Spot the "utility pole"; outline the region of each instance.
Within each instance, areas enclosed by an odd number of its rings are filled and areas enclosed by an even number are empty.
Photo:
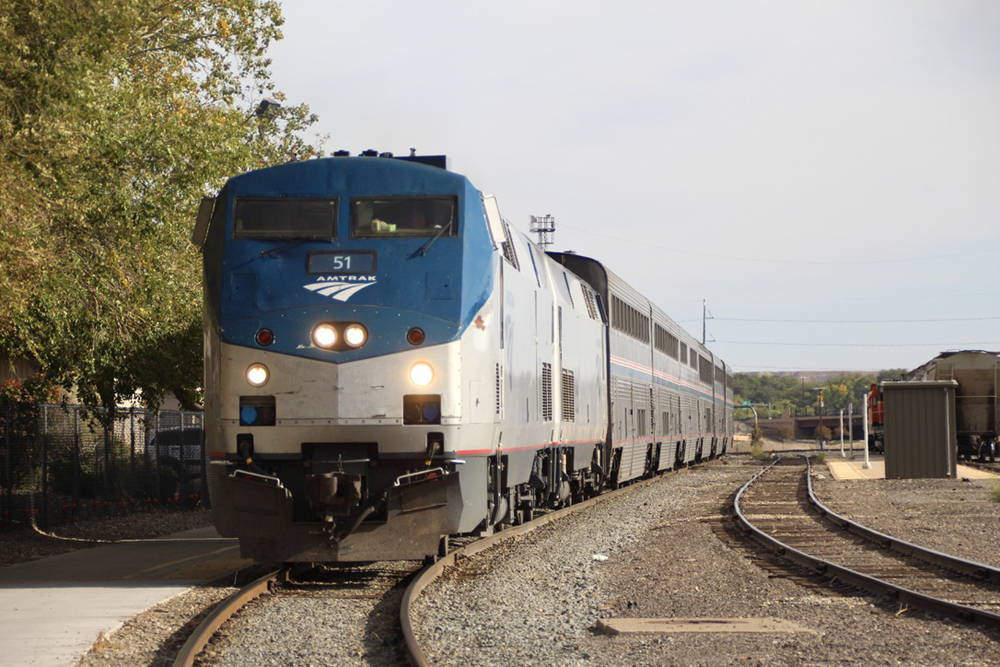
[[[706,300],[703,299],[703,329],[702,344],[705,345],[707,341],[707,319],[714,319],[714,317],[708,310],[707,312]]]
[[[819,428],[822,429],[824,425],[823,423],[824,411],[824,406],[823,393],[824,389],[822,387],[818,389],[819,417]],[[825,450],[826,441],[821,438],[820,441],[820,449]]]

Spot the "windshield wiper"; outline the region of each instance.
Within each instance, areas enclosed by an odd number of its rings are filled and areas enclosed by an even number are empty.
[[[268,255],[281,251],[287,250],[298,246],[302,244],[315,239],[301,239],[290,244],[282,245],[271,248],[260,252],[260,257],[262,258]]]
[[[414,257],[418,255],[422,256],[426,255],[429,249],[437,239],[441,237],[442,234],[450,228],[453,223],[454,222],[450,221],[438,231],[437,234],[430,239],[410,257]]]

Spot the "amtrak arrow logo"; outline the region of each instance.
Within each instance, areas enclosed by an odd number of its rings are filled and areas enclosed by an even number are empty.
[[[353,282],[319,282],[305,285],[304,288],[325,296],[330,296],[331,298],[345,302],[362,289],[376,283],[372,282],[359,283]]]

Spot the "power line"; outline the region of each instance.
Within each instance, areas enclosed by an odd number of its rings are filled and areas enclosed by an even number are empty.
[[[953,292],[946,294],[928,294],[918,293],[910,295],[884,295],[880,294],[863,296],[824,296],[821,300],[825,302],[842,301],[850,302],[866,300],[875,301],[883,300],[894,301],[913,299],[955,299],[959,297],[993,297],[1000,296],[1000,292],[974,293],[960,293]],[[793,302],[816,302],[816,296],[793,297],[781,296],[770,297],[766,296],[716,296],[706,299],[714,302],[725,301],[750,302],[754,304],[766,302],[776,302],[780,303]],[[689,297],[685,298],[669,299],[673,303],[702,302],[704,297]]]
[[[715,344],[771,346],[823,347],[935,347],[947,349],[984,349],[988,346],[1000,346],[1000,342],[974,342],[957,344],[953,343],[937,343],[933,342],[923,343],[800,343],[794,342],[732,341],[718,340]]]
[[[881,258],[869,260],[837,261],[803,260],[759,258],[715,254],[658,245],[644,242],[634,241],[628,238],[599,233],[565,224],[560,225],[564,228],[568,228],[582,233],[645,247],[676,253],[710,258],[759,263],[768,263],[792,265],[818,265],[831,266],[854,265],[879,265],[921,262],[956,258],[988,253],[996,253],[1000,247],[985,248],[961,253],[909,258]]]
[[[797,366],[793,367],[785,367],[763,366],[748,364],[730,364],[729,367],[734,369],[739,368],[751,368],[760,370],[775,371],[789,371],[805,373],[815,372],[872,373],[888,370],[892,370],[892,368],[881,367],[877,368],[845,368],[841,367],[835,368],[817,368],[801,367]]]
[[[832,324],[863,324],[886,323],[926,323],[945,322],[952,323],[1000,320],[1000,317],[958,318],[926,319],[890,319],[856,320],[785,319],[730,318],[721,317],[714,317],[715,321],[767,323],[809,323]],[[699,320],[686,320],[686,322],[701,321]]]

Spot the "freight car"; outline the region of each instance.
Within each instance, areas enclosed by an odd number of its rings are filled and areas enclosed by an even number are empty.
[[[448,170],[442,157],[342,156],[291,163],[232,177],[215,199],[203,202],[194,236],[204,250],[205,428],[213,511],[220,534],[239,538],[243,555],[260,561],[311,562],[417,559],[446,551],[448,535],[488,532],[529,518],[536,508],[560,506],[659,471],[723,454],[733,439],[732,375],[726,365],[599,261],[566,253],[549,256],[503,220],[495,198],[481,193],[464,177]]]
[[[1000,353],[977,350],[945,352],[907,374],[904,379],[917,381],[934,380],[953,380],[957,382],[955,409],[955,424],[959,457],[976,458],[982,461],[995,461],[1000,445],[1000,412],[998,408],[998,377],[1000,373]]]

